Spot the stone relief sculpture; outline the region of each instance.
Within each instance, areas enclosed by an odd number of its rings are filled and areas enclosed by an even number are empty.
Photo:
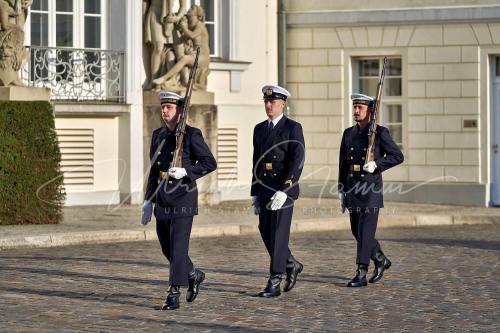
[[[174,14],[174,0],[148,0],[144,5],[144,41],[149,52],[146,61],[147,81],[144,87],[147,90],[151,89],[160,90],[164,89],[180,91],[186,87],[188,81],[190,70],[194,62],[196,48],[200,46],[200,54],[198,72],[193,89],[206,90],[206,82],[209,71],[208,66],[210,61],[209,38],[208,31],[205,25],[205,11],[201,6],[193,5],[185,14],[185,0],[180,0],[178,4],[179,10]]]
[[[24,46],[24,26],[29,8],[32,4],[32,0],[0,0],[0,86],[6,86],[23,85],[19,77],[18,72],[22,65],[28,54]]]

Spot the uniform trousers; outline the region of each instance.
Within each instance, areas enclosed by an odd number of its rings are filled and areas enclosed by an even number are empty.
[[[259,230],[263,241],[270,256],[270,274],[272,275],[285,273],[287,265],[293,267],[293,263],[294,259],[289,248],[289,240],[291,223],[293,212],[293,200],[287,199],[282,209],[274,211],[270,210],[266,206],[268,202],[267,200],[264,205],[261,205],[261,212],[259,215]]]
[[[188,274],[193,271],[194,267],[192,262],[188,254],[190,236],[193,220],[193,216],[189,216],[187,217],[179,217],[163,220],[157,220],[156,229],[162,252],[170,263],[169,274],[169,285],[184,286],[188,286]]]
[[[380,250],[380,246],[375,237],[379,212],[379,208],[360,208],[356,209],[350,209],[350,221],[352,233],[357,242],[357,251],[356,264],[362,264],[369,265],[370,259],[376,252]]]

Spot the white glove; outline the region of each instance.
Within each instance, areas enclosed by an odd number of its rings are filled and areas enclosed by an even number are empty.
[[[259,215],[261,211],[260,205],[259,198],[258,196],[252,196],[252,205],[254,209],[254,213],[255,215]]]
[[[287,197],[286,193],[285,193],[281,191],[277,191],[271,198],[272,202],[271,203],[271,210],[277,210],[281,209],[281,208],[286,201]]]
[[[174,178],[176,179],[180,179],[188,175],[185,168],[177,168],[173,167],[168,170],[168,172],[169,176]]]
[[[369,173],[373,173],[377,167],[375,161],[371,161],[367,163],[363,166],[363,169],[364,171]]]
[[[142,213],[141,224],[143,225],[147,225],[151,220],[152,215],[153,211],[153,203],[149,200],[145,200],[142,207]]]
[[[342,213],[344,213],[346,209],[346,194],[343,192],[339,192],[339,198],[341,210]]]

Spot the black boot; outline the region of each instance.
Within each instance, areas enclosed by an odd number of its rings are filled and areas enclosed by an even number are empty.
[[[282,278],[281,274],[274,274],[272,275],[271,275],[268,281],[267,285],[264,290],[261,291],[258,296],[261,297],[275,297],[280,296],[281,292],[281,290],[280,286]]]
[[[349,287],[358,287],[367,286],[366,274],[367,274],[368,269],[368,265],[363,264],[359,264],[356,272],[356,276],[346,285]]]
[[[189,275],[188,277],[189,285],[187,290],[186,297],[187,302],[193,302],[196,298],[199,292],[199,288],[200,284],[204,281],[205,277],[205,273],[200,270],[195,268]]]
[[[293,289],[296,283],[298,274],[302,272],[303,268],[303,265],[292,257],[291,259],[288,259],[286,270],[286,277],[285,284],[283,290],[285,292],[287,292]]]
[[[168,290],[167,298],[161,308],[161,310],[174,310],[178,308],[179,308],[179,304],[180,292],[179,286],[170,286]]]
[[[374,255],[371,259],[372,259],[375,265],[375,268],[373,274],[369,280],[370,283],[374,283],[378,281],[383,277],[383,273],[385,270],[390,268],[392,263],[391,262],[384,254],[381,250],[378,250]]]

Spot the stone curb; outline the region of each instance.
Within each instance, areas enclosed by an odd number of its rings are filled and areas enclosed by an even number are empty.
[[[157,239],[156,230],[148,230],[134,229],[132,230],[110,230],[55,233],[47,235],[27,236],[19,236],[0,238],[0,250],[19,248],[39,248],[76,245],[155,240]],[[475,224],[489,224],[500,223],[500,216],[463,216],[441,215],[411,215],[405,216],[380,216],[379,227],[406,227],[452,225]],[[192,238],[231,236],[258,234],[258,225],[221,224],[217,225],[204,225],[200,223],[194,225],[191,234]],[[300,232],[345,230],[350,228],[349,218],[345,216],[327,219],[315,219],[299,220],[292,223],[292,232]]]

